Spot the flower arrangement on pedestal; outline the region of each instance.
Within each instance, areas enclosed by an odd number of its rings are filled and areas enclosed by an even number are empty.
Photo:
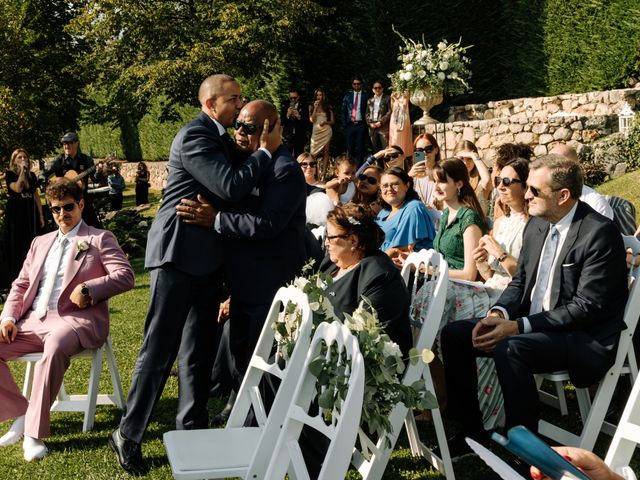
[[[398,59],[402,65],[401,69],[389,75],[393,90],[400,92],[407,91],[411,93],[411,102],[422,108],[424,112],[423,117],[415,124],[436,123],[428,114],[432,107],[442,102],[444,95],[455,95],[463,93],[469,89],[468,81],[471,76],[470,59],[464,55],[471,46],[462,46],[460,39],[457,43],[449,43],[445,40],[440,41],[435,48],[425,42],[423,38],[422,43],[407,39],[397,32],[403,42]]]
[[[402,377],[405,367],[400,349],[385,333],[378,320],[377,313],[365,297],[357,309],[350,315],[345,315],[344,323],[358,339],[360,350],[363,356],[366,372],[363,405],[361,417],[361,428],[368,432],[375,432],[379,437],[386,436],[391,429],[388,416],[394,406],[400,402],[409,408],[430,409],[437,407],[437,402],[433,394],[427,391],[422,378],[409,386],[402,384]],[[311,373],[318,378],[317,402],[320,408],[330,412],[344,396],[339,379],[343,377],[343,372],[346,362],[340,362],[337,355],[331,355],[328,361],[323,353],[309,365]],[[333,280],[329,275],[321,272],[304,277],[297,277],[292,284],[302,290],[308,297],[313,314],[313,326],[312,333],[321,322],[331,322],[338,319],[326,295],[326,290]],[[291,353],[296,342],[301,315],[293,304],[288,304],[272,326],[280,352],[286,359]],[[428,348],[421,352],[412,348],[408,359],[414,364],[420,361],[428,364],[435,356]],[[303,273],[311,271],[311,264],[303,268]]]

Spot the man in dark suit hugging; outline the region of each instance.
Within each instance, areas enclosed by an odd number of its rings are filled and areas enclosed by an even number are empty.
[[[538,426],[538,398],[534,374],[567,370],[575,387],[586,387],[599,381],[614,362],[620,333],[624,328],[623,315],[627,297],[627,285],[624,248],[621,236],[612,222],[579,200],[582,186],[582,173],[578,163],[556,155],[547,155],[531,163],[526,195],[530,219],[524,231],[523,247],[514,278],[483,320],[453,322],[443,329],[441,339],[446,379],[449,417],[461,423],[462,433],[450,443],[452,457],[470,452],[463,441],[465,435],[485,443],[488,437],[483,427],[477,394],[476,356],[493,356],[496,367],[505,402],[506,428],[523,425],[536,433]]]
[[[291,281],[300,270],[306,258],[304,243],[306,188],[302,171],[285,146],[281,143],[273,153],[273,162],[265,172],[252,192],[240,203],[223,208],[217,208],[207,203],[184,201],[177,213],[185,222],[213,228],[225,239],[226,256],[225,271],[231,297],[230,308],[229,343],[234,362],[234,383],[239,387],[258,339],[271,303],[278,288]],[[275,106],[267,101],[255,100],[243,107],[237,119],[235,138],[238,161],[243,162],[258,149],[264,120],[268,119],[271,125],[275,125],[278,118]]]

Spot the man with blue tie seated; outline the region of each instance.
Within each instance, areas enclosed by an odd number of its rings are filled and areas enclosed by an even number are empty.
[[[94,349],[103,345],[109,333],[108,299],[134,287],[134,272],[112,233],[89,226],[82,219],[84,202],[82,189],[76,183],[65,178],[48,184],[45,195],[58,230],[35,238],[18,277],[14,282],[0,318],[0,421],[16,418],[9,431],[0,438],[0,446],[9,446],[23,438],[24,459],[29,461],[43,458],[48,452],[42,440],[50,435],[50,408],[59,391],[71,357],[85,349]],[[36,364],[31,396],[29,400],[23,397],[13,379],[6,362],[26,354],[42,351],[42,357]]]
[[[216,208],[209,204],[184,200],[182,206],[177,207],[177,214],[187,223],[194,223],[203,227],[212,227],[225,238],[225,250],[228,254],[225,260],[225,271],[231,297],[229,317],[229,344],[234,361],[233,372],[235,388],[239,387],[260,334],[273,298],[278,289],[292,280],[300,271],[306,259],[304,236],[305,230],[306,185],[301,169],[283,143],[273,153],[273,161],[251,193],[243,201],[225,208]],[[268,101],[254,100],[243,107],[236,123],[236,158],[242,162],[258,148],[264,120],[268,119],[274,125],[278,118],[275,106]]]
[[[628,294],[624,247],[621,236],[612,222],[579,200],[582,186],[582,174],[578,162],[555,155],[548,155],[531,162],[525,197],[531,217],[524,231],[523,246],[515,276],[485,318],[478,321],[460,321],[449,324],[442,330],[441,341],[446,380],[449,418],[460,423],[461,433],[449,443],[453,458],[470,452],[464,441],[465,435],[484,443],[489,438],[483,427],[477,394],[476,356],[493,356],[505,403],[506,429],[522,424],[535,433],[538,428],[538,395],[533,374],[567,370],[575,387],[584,387],[597,383],[614,363],[620,333],[625,327],[623,316]]]
[[[367,133],[366,115],[368,95],[363,90],[363,81],[361,77],[355,76],[352,81],[352,85],[353,91],[346,94],[343,98],[341,113],[342,121],[345,128],[345,133],[348,155],[357,161],[359,167],[364,160],[365,148],[365,144]]]

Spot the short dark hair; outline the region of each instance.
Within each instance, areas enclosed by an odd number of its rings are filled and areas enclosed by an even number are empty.
[[[526,160],[530,160],[533,155],[533,150],[529,145],[521,143],[507,143],[499,145],[496,151],[494,161],[495,168],[501,169],[507,163],[517,158],[523,158]]]
[[[401,180],[404,184],[408,186],[408,190],[405,198],[405,202],[416,199],[420,200],[418,193],[415,191],[413,178],[403,169],[399,167],[391,167],[383,171],[382,175],[390,175],[395,176]],[[385,205],[387,208],[389,207]]]
[[[384,233],[376,222],[376,215],[368,206],[351,203],[343,205],[339,205],[327,215],[327,221],[339,227],[349,234],[355,235],[358,239],[358,248],[362,250],[365,257],[378,251],[384,240]]]
[[[61,200],[70,195],[77,203],[83,198],[83,192],[78,183],[63,177],[63,178],[52,180],[46,189],[45,194],[47,201],[56,200]]]
[[[583,181],[583,175],[582,170],[578,162],[559,155],[549,154],[538,158],[529,165],[529,170],[535,170],[541,168],[548,168],[551,173],[551,187],[553,190],[568,189],[570,193],[570,197],[574,199],[579,199],[582,193]]]

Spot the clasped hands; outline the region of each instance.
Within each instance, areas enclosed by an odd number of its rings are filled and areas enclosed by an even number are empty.
[[[517,322],[503,318],[502,313],[498,311],[494,310],[489,312],[488,316],[478,322],[475,326],[472,332],[472,343],[475,348],[484,352],[493,352],[497,343],[505,338],[518,334],[518,329]]]
[[[499,258],[505,252],[496,240],[490,235],[485,235],[480,238],[478,246],[473,251],[473,257],[476,263],[482,263],[487,262],[489,254],[495,258]]]

